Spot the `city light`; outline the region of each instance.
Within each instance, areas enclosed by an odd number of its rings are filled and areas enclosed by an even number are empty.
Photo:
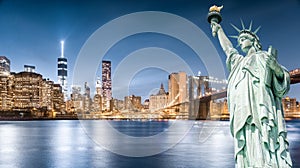
[[[61,40],[61,58],[64,58],[64,42],[65,41]]]
[[[96,119],[187,119],[193,118],[219,120],[229,120],[229,115],[226,97],[227,80],[209,76],[189,76],[184,72],[174,72],[169,75],[168,90],[164,90],[163,83],[158,91],[150,96],[145,102],[141,102],[141,96],[135,95],[125,96],[123,100],[112,99],[111,62],[104,60],[102,66],[102,80],[99,76],[94,85],[97,88],[92,97],[90,88],[86,82],[83,90],[80,86],[72,86],[72,92],[68,99],[67,84],[67,58],[58,57],[58,84],[47,79],[44,79],[42,75],[35,72],[35,66],[31,65],[24,65],[24,71],[17,73],[10,73],[10,60],[1,55],[0,74],[0,87],[2,87],[0,101],[0,111],[6,111],[4,114],[14,115],[20,118],[69,118]],[[285,119],[300,118],[300,108],[296,99],[287,97],[281,100],[285,111]],[[300,71],[296,69],[290,72],[292,82],[295,82]],[[61,41],[62,55],[63,57],[64,41]]]

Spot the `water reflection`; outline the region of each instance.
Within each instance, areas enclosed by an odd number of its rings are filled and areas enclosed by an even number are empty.
[[[112,121],[114,122],[106,121],[101,121],[97,120],[93,121],[86,120],[82,120],[81,123],[85,131],[90,138],[96,143],[103,146],[106,149],[114,153],[125,156],[134,157],[142,157],[155,155],[163,152],[171,148],[182,140],[186,134],[190,129],[193,125],[194,121],[188,121],[174,120],[160,126],[157,126],[160,122],[155,121],[151,122],[128,121]],[[157,125],[154,127],[150,125]],[[167,131],[161,131],[167,129]],[[147,125],[146,127],[143,125]]]
[[[153,156],[136,158],[123,156],[112,153],[96,143],[86,134],[79,121],[31,121],[5,122],[1,121],[0,126],[0,167],[23,167],[27,168],[36,167],[101,167],[105,168],[110,167],[167,167],[198,167],[234,167],[233,152],[233,140],[230,134],[228,122],[214,122],[210,121],[206,122],[201,121],[193,122],[193,126],[184,138],[177,145],[162,153]],[[300,155],[300,121],[287,122],[288,136],[292,158],[294,163],[294,167],[299,167],[299,161],[297,159]],[[132,125],[139,126],[138,123],[130,123],[125,130],[122,125],[126,127],[125,123],[114,122],[114,126],[120,128],[125,133],[132,136],[150,135],[147,130],[153,134],[166,129],[166,125],[158,127],[154,125],[150,126],[141,125],[142,129],[132,127]],[[97,124],[93,126],[92,133],[101,136],[108,138],[112,141],[122,141],[122,139],[117,139],[109,134],[109,133]],[[200,134],[207,134],[205,127],[213,127],[214,131],[205,141],[201,141]],[[176,133],[174,132],[161,141],[162,143],[158,144],[156,148],[163,148],[164,143],[166,146]],[[127,148],[126,146],[118,146],[121,148]],[[129,148],[126,150],[138,150]],[[134,142],[125,142],[129,144]]]

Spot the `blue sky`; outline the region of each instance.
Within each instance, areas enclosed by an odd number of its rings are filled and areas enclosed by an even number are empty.
[[[300,67],[299,41],[300,37],[299,31],[300,29],[300,0],[272,1],[251,0],[243,1],[232,0],[218,1],[205,0],[201,1],[177,0],[130,0],[126,1],[122,0],[98,1],[68,0],[2,0],[0,3],[0,55],[6,55],[11,61],[11,70],[17,72],[22,71],[24,64],[35,65],[37,72],[42,74],[44,78],[49,78],[54,81],[57,81],[57,59],[60,55],[60,40],[65,40],[65,55],[68,59],[69,73],[68,82],[72,85],[72,73],[77,56],[81,48],[88,38],[100,27],[114,19],[133,12],[150,11],[159,11],[171,13],[182,17],[190,21],[204,31],[214,45],[223,61],[225,61],[225,56],[218,43],[217,39],[212,37],[210,27],[206,19],[208,9],[212,4],[224,5],[222,12],[223,20],[221,24],[228,35],[235,35],[236,31],[230,26],[230,22],[240,27],[240,19],[243,19],[247,26],[252,19],[254,28],[262,26],[258,34],[265,50],[271,45],[278,49],[278,61],[288,69],[291,70]],[[206,72],[201,61],[186,45],[171,37],[153,33],[147,33],[131,36],[122,40],[110,49],[104,58],[112,61],[113,71],[120,61],[130,53],[141,48],[152,47],[158,47],[165,48],[179,55],[191,66],[195,74],[200,70],[204,76]],[[167,73],[159,69],[153,68],[146,68],[145,70],[138,72],[131,82],[129,88],[130,94],[140,95],[144,98],[155,90],[155,88],[159,88],[161,83],[167,84]],[[297,84],[292,86],[289,96],[295,97],[300,101],[300,85]],[[236,45],[236,41],[232,39],[233,44]]]

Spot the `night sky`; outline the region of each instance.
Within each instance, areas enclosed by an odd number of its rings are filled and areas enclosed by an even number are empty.
[[[99,28],[114,19],[130,13],[146,11],[161,11],[177,15],[186,19],[194,24],[204,32],[217,50],[220,57],[224,64],[225,60],[225,56],[216,38],[212,37],[210,27],[206,19],[208,10],[212,4],[225,5],[221,12],[223,17],[222,25],[225,31],[229,35],[236,35],[236,31],[229,25],[232,23],[240,27],[240,19],[242,19],[247,27],[252,19],[254,28],[262,26],[258,34],[265,51],[271,45],[278,50],[278,61],[289,70],[300,68],[300,56],[299,52],[300,46],[300,0],[288,0],[284,1],[274,0],[270,1],[252,0],[245,1],[229,0],[224,1],[168,0],[121,0],[99,1],[67,0],[2,0],[0,3],[0,54],[8,57],[11,62],[11,71],[18,72],[23,71],[24,64],[36,65],[36,72],[42,74],[44,78],[50,78],[50,80],[57,81],[57,59],[60,55],[60,41],[65,40],[65,55],[68,59],[68,66],[69,72],[68,81],[71,86],[73,79],[73,69],[78,55],[82,47],[90,36]],[[104,58],[112,61],[112,76],[116,70],[116,68],[121,61],[132,52],[148,47],[155,47],[164,48],[173,52],[178,55],[188,63],[195,75],[200,70],[202,75],[206,75],[206,70],[201,61],[190,48],[181,42],[169,36],[153,33],[143,33],[130,36],[121,40],[111,48],[106,54]],[[168,73],[158,68],[152,67],[148,67],[143,70],[136,73],[135,77],[131,81],[129,85],[129,94],[133,94],[143,96],[143,99],[154,93],[156,89],[160,87],[160,82],[167,86]],[[300,86],[297,84],[292,86],[289,96],[296,97],[300,101]],[[112,95],[121,100],[123,95]],[[93,90],[93,81],[88,81]],[[99,69],[94,78],[102,72]],[[236,40],[232,39],[233,44],[237,45]],[[122,31],[122,27],[114,30]]]

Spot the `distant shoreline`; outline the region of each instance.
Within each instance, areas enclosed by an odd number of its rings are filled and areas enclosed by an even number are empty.
[[[0,121],[46,121],[63,120],[99,120],[116,121],[161,121],[178,120],[183,120],[181,119],[112,119],[114,118],[108,119],[101,118],[99,119],[82,119],[75,117],[71,118],[67,117],[51,118],[32,118],[28,117],[20,118],[4,117],[0,117]],[[189,120],[192,121],[230,121],[228,120],[223,120],[225,119],[219,120],[212,120],[206,119],[208,120],[202,120],[197,119],[193,120]],[[293,119],[289,118],[284,120],[287,122],[294,121],[300,121],[300,119],[296,118]]]
[[[27,121],[42,120],[40,121],[49,120],[80,120],[77,118],[0,118],[0,121]]]

